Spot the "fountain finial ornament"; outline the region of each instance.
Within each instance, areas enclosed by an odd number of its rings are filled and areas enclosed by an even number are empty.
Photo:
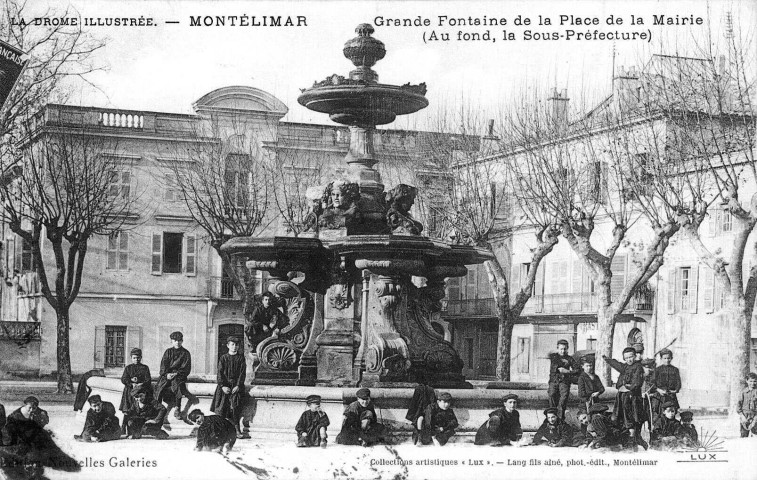
[[[384,44],[380,40],[376,39],[371,36],[374,31],[374,27],[366,22],[357,26],[355,30],[358,36],[347,41],[343,49],[344,56],[352,62],[356,69],[350,72],[349,78],[352,80],[364,81],[367,83],[378,83],[378,75],[371,68],[380,60],[384,58],[386,51]]]

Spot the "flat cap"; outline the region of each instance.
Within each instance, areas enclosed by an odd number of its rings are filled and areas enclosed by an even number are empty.
[[[306,397],[306,402],[308,405],[313,403],[317,403],[320,404],[321,402],[321,396],[317,395],[308,395],[310,396]]]
[[[510,393],[512,394],[508,394],[503,397],[503,402],[511,399],[518,400],[518,395],[514,394]]]
[[[231,335],[227,337],[227,343],[232,342],[238,345],[240,344],[240,339],[238,336],[234,335]]]
[[[681,421],[691,421],[693,418],[693,412],[689,411],[681,411],[680,413]]]
[[[635,355],[636,351],[635,348],[631,346],[624,348],[622,352],[622,355],[624,355],[629,352],[634,353]]]
[[[99,403],[102,401],[101,398],[101,396],[97,394],[91,396],[87,399],[90,404]]]
[[[564,339],[560,339],[557,343],[557,345],[562,345],[560,344],[567,346],[565,347],[569,347],[569,345],[568,341]]]
[[[356,393],[356,397],[362,399],[366,399],[370,398],[371,393],[369,389],[367,388],[360,388]]]
[[[661,408],[664,412],[665,409],[670,408],[677,409],[675,402],[670,401],[666,401],[668,402],[664,402],[661,406]]]
[[[179,331],[175,331],[170,334],[170,338],[171,340],[175,340],[182,341],[183,339],[183,333]]]
[[[438,400],[444,400],[442,401],[450,402],[452,399],[452,397],[450,393],[448,392],[443,392],[438,396]]]
[[[663,349],[659,351],[660,358],[661,357],[667,355],[669,355],[672,359],[673,355],[671,350],[667,348],[663,348]]]
[[[543,412],[546,417],[548,414],[552,414],[557,415],[558,413],[558,409],[554,407],[552,407],[545,409]]]

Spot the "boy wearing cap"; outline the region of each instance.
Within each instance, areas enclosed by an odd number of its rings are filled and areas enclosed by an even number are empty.
[[[682,437],[681,425],[679,421],[675,418],[677,409],[675,402],[669,401],[662,404],[662,414],[654,421],[650,442],[653,448],[666,450],[678,447],[678,437]]]
[[[422,416],[418,417],[416,423],[416,427],[420,432],[420,440],[423,445],[428,445],[432,443],[437,446],[441,446],[446,444],[451,436],[455,435],[455,430],[459,424],[452,408],[450,408],[452,397],[448,392],[442,392],[437,399],[435,403],[431,404],[426,407]]]
[[[741,437],[748,437],[750,431],[757,436],[757,374],[750,372],[746,380],[747,386],[742,392],[737,404],[737,412],[740,418],[740,433]]]
[[[550,363],[550,374],[548,387],[549,405],[551,407],[557,408],[561,419],[563,418],[566,410],[573,375],[578,373],[579,370],[573,357],[568,354],[569,345],[567,340],[562,339],[557,342],[557,353],[552,353],[549,355]]]
[[[558,417],[558,410],[552,407],[544,410],[545,419],[542,424],[538,429],[533,439],[533,444],[536,445],[546,444],[550,447],[560,447],[571,446],[573,434],[572,430],[569,425]]]
[[[347,445],[356,445],[369,446],[383,441],[384,425],[377,421],[376,413],[370,395],[370,390],[367,388],[361,388],[356,393],[357,400],[351,403],[345,410],[342,428],[336,439],[336,443]]]
[[[643,369],[640,362],[636,357],[636,350],[632,347],[628,347],[623,350],[623,363],[605,356],[603,357],[609,365],[620,373],[616,384],[618,391],[615,401],[613,412],[617,419],[618,426],[627,429],[629,433],[628,446],[633,448],[640,443],[645,449],[649,446],[640,436],[640,427],[645,418],[643,411],[644,406],[641,395],[641,390],[643,382]]]
[[[244,386],[246,375],[246,360],[239,352],[240,339],[235,336],[228,336],[227,341],[228,353],[222,355],[218,363],[217,386],[210,408],[211,411],[225,418],[235,425],[238,438],[249,438],[249,435],[243,434],[239,425],[246,392]]]
[[[317,395],[310,395],[306,399],[308,409],[303,412],[295,427],[297,434],[297,447],[315,447],[320,446],[325,449],[327,445],[327,435],[326,430],[330,423],[329,419],[326,413],[321,410],[321,397]]]
[[[587,411],[590,406],[596,402],[601,394],[604,393],[605,389],[599,376],[594,373],[594,362],[592,358],[588,356],[583,356],[581,360],[582,371],[578,377],[578,396],[583,401],[586,406]]]
[[[655,407],[666,402],[674,402],[676,409],[681,408],[677,399],[677,393],[681,390],[682,384],[679,369],[671,364],[673,354],[669,349],[665,348],[660,351],[661,364],[655,368],[654,375],[655,390],[653,394],[655,398]],[[653,410],[657,416],[660,412],[657,410]]]
[[[693,412],[689,411],[680,411],[681,429],[680,431],[681,439],[686,446],[693,447],[697,446],[698,442],[698,433],[695,426],[692,424],[693,416]]]
[[[522,435],[522,430],[519,418],[519,412],[515,409],[517,405],[518,396],[514,394],[509,394],[503,397],[503,408],[498,409],[490,413],[489,418],[478,430],[474,442],[475,445],[511,445],[511,442],[519,441]]]
[[[126,366],[122,375],[121,381],[124,385],[122,396],[119,408],[120,411],[127,412],[131,407],[133,403],[133,398],[136,393],[141,392],[145,392],[147,401],[153,400],[153,391],[151,383],[151,374],[148,366],[142,364],[142,350],[138,348],[132,348],[130,354],[132,363]]]
[[[88,411],[82,433],[73,437],[78,441],[89,442],[101,442],[120,439],[121,433],[121,428],[117,417],[115,408],[112,403],[103,401],[99,395],[92,395],[88,400],[90,407]]]
[[[617,428],[613,424],[608,411],[608,406],[604,404],[595,404],[590,407],[589,412],[590,418],[587,430],[593,438],[587,447],[594,448],[600,448],[616,446],[622,443],[625,436],[622,431]]]
[[[188,420],[198,426],[195,451],[210,450],[216,450],[221,454],[224,450],[227,454],[233,447],[237,438],[236,430],[230,421],[220,416],[216,415],[211,415],[205,416],[200,409],[193,409],[188,416]]]
[[[49,417],[46,411],[39,408],[39,400],[34,396],[28,396],[24,401],[23,405],[11,413],[5,420],[7,433],[10,440],[10,445],[14,445],[20,442],[25,443],[25,439],[29,439],[36,435],[43,427],[49,423]]]
[[[162,429],[167,411],[165,406],[161,403],[153,400],[147,400],[145,392],[138,391],[134,395],[132,405],[128,411],[124,414],[124,427],[126,434],[134,439],[138,439],[144,436],[150,436],[160,439],[166,439],[170,435]]]
[[[170,338],[173,346],[165,351],[161,361],[160,372],[160,376],[157,382],[155,390],[155,397],[160,402],[166,401],[169,411],[174,405],[176,408],[174,415],[177,419],[181,419],[181,401],[184,396],[190,396],[186,386],[187,378],[191,370],[191,354],[182,346],[183,340],[183,334],[177,331],[170,334]],[[173,405],[166,397],[173,395]]]

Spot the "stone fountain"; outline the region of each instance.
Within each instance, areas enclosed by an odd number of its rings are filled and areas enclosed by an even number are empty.
[[[395,437],[409,436],[411,429],[404,416],[413,391],[411,382],[424,381],[436,387],[451,388],[463,438],[471,438],[492,410],[501,406],[502,390],[471,389],[462,374],[463,363],[452,344],[433,326],[439,319],[446,278],[466,275],[466,266],[487,260],[490,253],[473,247],[446,243],[423,236],[423,225],[410,214],[417,189],[401,183],[386,193],[379,174],[372,139],[375,126],[391,123],[397,115],[414,113],[427,106],[424,86],[378,84],[378,75],[370,68],[386,54],[383,43],[371,37],[374,28],[364,23],[357,28],[358,36],[345,44],[344,54],[357,67],[346,77],[334,75],[304,90],[298,101],[309,109],[329,114],[332,120],[351,127],[347,174],[322,187],[308,188],[307,197],[313,201],[306,223],[308,232],[297,237],[235,238],[222,247],[232,254],[246,258],[248,267],[269,272],[268,291],[272,294],[276,328],[264,335],[248,337],[254,373],[243,415],[250,424],[253,438],[279,441],[290,438],[307,394],[321,395],[323,408],[337,425],[345,406],[355,398],[355,386],[370,386],[382,421],[389,425]],[[547,406],[546,385],[501,384],[493,388],[505,388],[520,395],[519,408],[523,430],[535,430],[542,422],[541,410]],[[117,403],[124,387],[118,378],[90,377],[86,384],[105,400]],[[187,386],[200,402],[196,406],[208,412],[216,384],[192,382]],[[176,421],[171,435],[189,435],[191,427]],[[612,402],[615,390],[608,387],[603,401]],[[245,312],[248,324],[255,315]],[[575,390],[570,402],[577,406]]]
[[[379,83],[373,66],[386,55],[384,44],[371,36],[375,29],[367,23],[356,28],[358,36],[346,42],[343,52],[356,68],[346,77],[335,74],[303,90],[297,101],[310,110],[329,114],[331,121],[350,126],[350,140],[346,174],[322,188],[311,188],[307,195],[314,201],[306,223],[308,233],[302,237],[234,238],[223,247],[229,253],[247,258],[247,267],[267,271],[272,279],[268,287],[289,319],[287,327],[255,345],[255,384],[289,384],[331,386],[403,386],[422,379],[432,384],[452,388],[465,386],[460,356],[433,324],[440,314],[446,278],[466,275],[466,265],[481,263],[490,257],[486,251],[474,247],[449,244],[422,236],[423,226],[409,214],[417,192],[414,186],[399,184],[386,193],[376,166],[378,162],[372,143],[376,126],[393,122],[397,115],[411,114],[428,106],[425,84],[396,86]]]

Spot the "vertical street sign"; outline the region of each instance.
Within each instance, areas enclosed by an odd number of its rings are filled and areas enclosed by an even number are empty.
[[[1,41],[0,42],[0,110],[3,107],[7,99],[23,69],[27,61],[26,56],[24,52]]]

